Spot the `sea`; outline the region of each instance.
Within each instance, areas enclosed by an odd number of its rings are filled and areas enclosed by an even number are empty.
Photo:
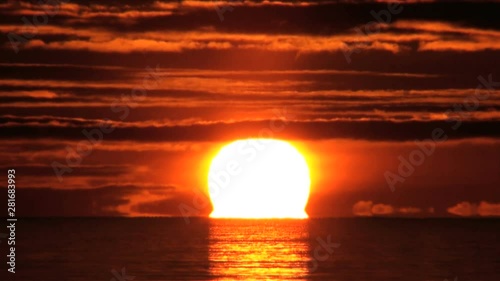
[[[34,218],[18,219],[16,225],[15,274],[7,272],[7,256],[9,249],[5,238],[0,240],[1,262],[0,280],[53,281],[89,281],[244,280],[378,280],[382,281],[399,280],[438,281],[496,281],[500,280],[500,219],[406,219],[384,218],[324,218],[264,220],[213,219],[207,218],[182,218]]]

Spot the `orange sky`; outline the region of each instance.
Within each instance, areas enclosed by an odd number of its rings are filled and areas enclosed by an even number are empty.
[[[382,1],[304,2],[289,3],[281,2],[210,3],[198,1],[144,1],[142,5],[126,0],[118,6],[97,2],[72,1],[54,6],[9,1],[0,5],[1,22],[0,85],[0,167],[15,167],[19,173],[18,194],[26,206],[18,214],[26,216],[96,216],[181,215],[180,204],[194,206],[193,199],[206,189],[207,164],[216,150],[229,141],[272,132],[272,137],[290,140],[305,154],[312,171],[311,197],[306,211],[313,216],[500,216],[500,150],[499,133],[500,75],[498,71],[500,44],[500,24],[497,14],[499,3],[466,1],[447,3],[428,1],[404,1],[398,12],[390,13],[388,4]],[[431,140],[437,128],[446,136],[411,174],[395,184],[393,193],[387,180],[387,172],[397,174],[402,158],[407,160],[418,147],[414,141]],[[195,207],[198,215],[208,215],[211,206]],[[89,139],[95,142],[89,151],[80,143]],[[231,5],[232,10],[219,17],[223,5]],[[65,171],[58,179],[54,166]],[[31,27],[24,25],[23,16],[33,23]]]

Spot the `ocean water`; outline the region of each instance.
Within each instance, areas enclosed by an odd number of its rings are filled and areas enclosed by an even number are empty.
[[[148,280],[339,280],[461,280],[476,280],[493,281],[500,280],[500,249],[499,232],[500,220],[471,219],[338,219],[274,220],[216,220],[204,218],[191,218],[188,224],[183,218],[95,218],[53,219],[19,219],[16,229],[16,274],[7,273],[6,259],[7,245],[2,241],[0,248],[2,257],[0,280],[60,281],[69,280],[103,281]]]

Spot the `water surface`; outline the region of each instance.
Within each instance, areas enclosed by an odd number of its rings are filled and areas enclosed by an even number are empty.
[[[500,280],[500,267],[498,234],[499,220],[426,219],[317,219],[295,220],[217,220],[201,218],[191,219],[188,225],[183,218],[80,218],[76,219],[19,219],[17,230],[17,254],[16,275],[7,275],[6,263],[2,263],[2,276],[7,276],[13,280],[78,280],[107,281],[115,278],[112,271],[120,275],[122,269],[136,280],[317,280],[420,280],[452,280],[456,277],[460,280]],[[6,243],[1,243],[2,254],[7,252]]]

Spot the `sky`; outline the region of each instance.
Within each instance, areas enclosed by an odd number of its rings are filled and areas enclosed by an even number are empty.
[[[209,215],[211,208],[206,202],[207,171],[210,160],[223,145],[233,140],[251,137],[270,137],[290,141],[305,155],[311,171],[312,183],[307,212],[312,217],[386,216],[391,217],[479,217],[500,216],[500,72],[500,33],[499,2],[475,1],[441,2],[412,0],[397,4],[380,1],[228,1],[51,1],[26,1],[0,2],[0,166],[2,170],[16,168],[18,216],[158,216]]]

